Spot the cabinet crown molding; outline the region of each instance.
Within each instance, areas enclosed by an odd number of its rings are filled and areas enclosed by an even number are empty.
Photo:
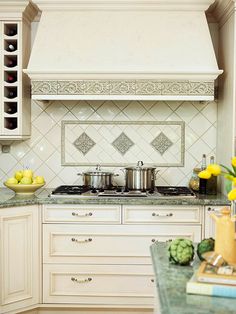
[[[236,9],[236,1],[234,0],[218,0],[211,6],[209,11],[214,15],[219,23],[222,24],[227,21],[232,14]]]
[[[36,4],[40,10],[54,10],[79,10],[83,9],[86,10],[103,9],[115,10],[119,9],[130,10],[144,10],[142,9],[151,10],[162,10],[169,11],[167,10],[196,11],[206,11],[210,5],[215,1],[213,0],[172,0],[168,1],[164,0],[67,0],[32,0],[34,4]]]
[[[37,8],[31,1],[27,0],[16,0],[12,1],[10,0],[6,0],[4,1],[0,1],[0,19],[6,20],[7,19],[20,19],[24,18],[28,21],[32,21],[37,14],[38,12]]]

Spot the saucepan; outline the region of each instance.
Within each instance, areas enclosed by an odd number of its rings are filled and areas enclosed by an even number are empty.
[[[142,161],[138,161],[137,166],[131,167],[126,167],[123,169],[125,174],[125,184],[127,189],[132,190],[152,190],[155,188],[155,184],[156,176],[159,170],[158,169],[157,171],[155,167],[145,167]]]
[[[115,174],[112,172],[105,171],[101,171],[101,169],[100,165],[97,165],[96,169],[93,171],[89,171],[81,173],[79,173],[77,174],[83,177],[83,184],[92,188],[99,189],[108,189],[112,187],[113,185],[113,179],[115,176],[119,176],[119,174]]]

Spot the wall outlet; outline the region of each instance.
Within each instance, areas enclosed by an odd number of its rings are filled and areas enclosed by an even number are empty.
[[[11,146],[9,145],[3,145],[1,146],[2,152],[3,153],[10,153],[10,150]]]

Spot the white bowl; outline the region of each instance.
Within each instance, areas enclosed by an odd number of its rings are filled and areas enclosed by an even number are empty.
[[[30,195],[34,194],[36,190],[37,190],[45,185],[45,183],[41,184],[28,184],[30,185],[22,184],[8,184],[5,182],[4,181],[4,185],[8,188],[12,190],[17,194],[26,195]]]

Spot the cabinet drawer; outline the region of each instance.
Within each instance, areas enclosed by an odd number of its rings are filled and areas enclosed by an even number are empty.
[[[127,263],[135,261],[138,263],[151,263],[149,246],[156,241],[165,241],[179,237],[189,238],[197,242],[201,240],[201,226],[166,225],[142,226],[127,225],[107,226],[92,226],[60,225],[44,224],[44,262],[49,263],[59,262],[72,263],[109,263]]]
[[[117,224],[121,223],[121,210],[120,206],[114,205],[104,205],[100,206],[96,205],[48,205],[44,206],[43,215],[43,220],[45,223],[56,222],[62,223],[66,222],[73,223],[86,223],[90,224],[95,223],[106,223],[113,224],[111,223]]]
[[[43,272],[43,303],[64,303],[87,304],[106,304],[129,305],[133,304],[140,305],[153,305],[154,300],[153,297],[155,285],[153,282],[154,275],[153,275],[152,265],[67,265],[44,265]]]
[[[123,223],[127,224],[138,223],[148,223],[152,224],[167,223],[199,223],[201,218],[201,207],[197,206],[124,206]]]

